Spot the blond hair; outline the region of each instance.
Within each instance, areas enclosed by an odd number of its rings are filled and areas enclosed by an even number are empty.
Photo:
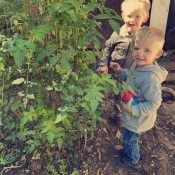
[[[150,6],[150,1],[148,0],[124,0],[121,5],[122,14],[123,13],[127,11],[132,9],[133,10],[141,9],[145,10],[142,12],[146,12],[144,14],[145,16],[149,16],[149,12],[150,8],[151,4]]]
[[[154,41],[157,46],[157,49],[160,50],[162,50],[164,44],[165,38],[164,34],[159,28],[153,27],[149,27],[146,26],[142,27],[136,32],[134,36],[134,40],[142,40],[144,42],[145,40],[149,40],[151,39],[153,43]]]

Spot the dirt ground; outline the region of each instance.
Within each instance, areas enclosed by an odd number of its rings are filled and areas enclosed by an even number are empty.
[[[113,125],[108,118],[106,124],[100,125],[94,137],[87,142],[86,150],[88,151],[84,155],[84,160],[83,160],[85,167],[80,166],[84,170],[79,174],[86,175],[175,175],[175,116],[174,118],[175,111],[175,103],[171,102],[162,103],[162,104],[158,112],[158,118],[155,127],[149,131],[142,134],[140,143],[141,157],[142,168],[139,170],[135,170],[128,168],[124,168],[116,164],[116,160],[117,154],[113,148],[114,146],[118,149],[122,147],[122,145],[119,138],[120,134],[118,128]],[[109,117],[114,114],[108,111],[106,112],[105,117]]]
[[[130,168],[124,168],[116,164],[116,158],[118,156],[113,148],[120,149],[122,145],[119,138],[120,136],[118,128],[110,122],[109,118],[114,114],[109,111],[106,112],[105,116],[107,123],[99,126],[98,130],[93,139],[88,141],[87,147],[86,149],[88,153],[84,158],[85,163],[86,167],[82,168],[85,170],[79,174],[86,175],[175,175],[175,116],[174,118],[175,112],[175,103],[171,101],[164,103],[163,102],[158,112],[158,118],[155,127],[149,131],[142,134],[140,142],[142,168],[139,170],[134,170]]]
[[[174,175],[175,173],[175,131],[175,116],[174,118],[175,110],[175,103],[167,102],[168,103],[163,103],[158,112],[158,118],[155,127],[151,130],[142,134],[140,143],[142,168],[138,171],[128,168],[124,168],[117,165],[116,160],[117,155],[113,147],[117,144],[119,149],[121,147],[121,143],[119,139],[120,135],[117,128],[109,122],[99,127],[98,131],[93,139],[93,144],[89,143],[87,147],[92,147],[92,151],[87,155],[85,160],[87,165],[86,174],[93,175]],[[109,117],[111,115],[109,112]]]
[[[175,102],[171,101],[163,102],[158,112],[158,118],[155,127],[146,133],[142,134],[140,142],[142,168],[138,170],[134,170],[130,168],[124,168],[120,166],[116,163],[116,159],[118,156],[114,148],[119,149],[123,146],[120,140],[120,133],[118,129],[115,125],[111,120],[112,116],[114,115],[110,100],[106,100],[102,105],[102,109],[106,106],[110,106],[109,110],[105,110],[104,117],[107,123],[98,124],[97,129],[94,135],[88,135],[87,140],[83,138],[80,142],[76,142],[74,147],[67,150],[63,150],[61,153],[61,156],[66,159],[69,165],[66,170],[66,173],[48,172],[46,165],[48,165],[48,160],[45,154],[43,154],[40,160],[32,160],[28,162],[27,167],[25,167],[16,171],[13,171],[13,168],[5,174],[5,170],[3,175],[57,175],[77,175],[72,173],[74,169],[78,169],[80,175],[175,175]],[[60,162],[57,162],[54,166],[55,170],[59,171],[59,166]],[[59,157],[58,150],[53,153],[55,159]],[[73,156],[70,159],[70,154]],[[69,154],[69,159],[66,158]]]

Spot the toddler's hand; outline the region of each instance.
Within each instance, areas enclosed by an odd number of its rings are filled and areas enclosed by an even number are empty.
[[[106,66],[102,66],[104,67],[100,67],[102,68],[100,69],[102,73],[107,74],[108,72],[108,67]]]
[[[132,98],[126,103],[122,103],[122,107],[127,113],[132,114],[131,104],[133,100],[133,98]]]
[[[119,64],[115,62],[111,62],[110,64],[110,68],[113,68],[115,71],[120,72],[121,70],[121,68]]]

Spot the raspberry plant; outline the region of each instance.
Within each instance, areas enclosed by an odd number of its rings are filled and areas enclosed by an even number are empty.
[[[0,7],[1,18],[0,27],[0,86],[1,90],[0,107],[0,125],[1,135],[0,148],[2,152],[0,159],[0,164],[7,164],[17,153],[12,152],[11,157],[7,155],[8,144],[16,144],[16,149],[19,145],[23,148],[23,152],[32,153],[38,153],[40,147],[51,148],[56,146],[60,149],[71,146],[74,141],[95,128],[97,122],[103,120],[101,110],[99,110],[99,104],[104,100],[104,94],[112,90],[118,93],[118,88],[116,82],[108,75],[103,75],[99,76],[89,65],[96,64],[96,58],[101,56],[100,45],[100,40],[104,39],[98,29],[102,26],[100,20],[107,19],[114,30],[118,30],[117,22],[120,18],[113,10],[105,8],[105,1],[88,0],[78,0],[74,1],[70,0],[30,0],[1,0]],[[88,46],[93,46],[93,51],[88,50]],[[95,9],[99,14],[95,16],[94,13]]]

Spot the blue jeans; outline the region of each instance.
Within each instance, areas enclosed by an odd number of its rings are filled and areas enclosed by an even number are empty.
[[[141,133],[135,133],[125,128],[123,128],[122,139],[124,145],[124,149],[127,156],[133,164],[137,163],[139,161],[140,157],[139,145],[138,143]]]

